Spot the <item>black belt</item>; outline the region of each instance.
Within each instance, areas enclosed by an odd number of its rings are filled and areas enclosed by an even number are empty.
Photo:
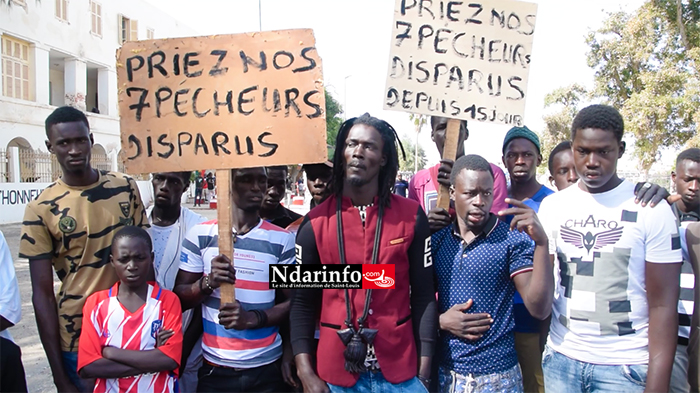
[[[680,337],[679,335],[677,342],[679,346],[680,345],[688,346],[689,342],[689,339],[684,337]]]

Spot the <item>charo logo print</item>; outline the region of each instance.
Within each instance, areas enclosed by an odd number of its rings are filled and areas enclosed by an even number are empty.
[[[364,275],[364,279],[374,283],[376,285],[383,288],[388,288],[394,286],[395,282],[393,278],[385,275],[385,271],[382,269],[380,274],[377,272],[366,272]]]
[[[614,245],[620,240],[624,227],[616,228],[594,234],[589,231],[585,233],[561,226],[560,234],[563,240],[568,243],[573,245],[578,248],[583,249],[585,248],[590,255],[591,250],[597,250],[609,245]]]

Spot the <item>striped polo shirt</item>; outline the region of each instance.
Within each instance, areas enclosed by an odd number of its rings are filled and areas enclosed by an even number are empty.
[[[234,246],[234,265],[236,272],[235,296],[245,310],[258,309],[265,310],[275,306],[275,290],[269,289],[269,264],[295,264],[294,236],[287,231],[261,219],[257,226],[245,234],[238,236]],[[275,362],[282,354],[282,343],[277,326],[246,330],[226,329],[219,323],[220,292],[217,288],[202,304],[203,328],[202,346],[204,358],[208,361],[224,367],[253,368]],[[193,273],[209,274],[211,270],[211,260],[219,254],[218,241],[218,225],[216,219],[195,226],[189,230],[183,243],[180,266],[181,270]]]
[[[682,222],[679,231],[683,254],[683,261],[680,278],[680,288],[678,308],[679,324],[679,334],[678,343],[687,346],[689,341],[691,326],[691,322],[694,306],[694,285],[695,279],[693,270],[688,253],[688,249],[686,241],[686,232],[687,226],[692,222]]]

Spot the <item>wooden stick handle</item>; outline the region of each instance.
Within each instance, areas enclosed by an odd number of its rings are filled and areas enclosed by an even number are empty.
[[[217,196],[217,216],[219,236],[218,239],[219,253],[229,257],[233,265],[234,261],[233,225],[232,186],[232,170],[216,170]],[[224,283],[220,287],[221,304],[235,302],[235,286],[232,284]]]
[[[446,129],[445,142],[442,159],[449,159],[453,161],[457,158],[456,157],[459,139],[460,120],[456,119],[449,119],[447,123]],[[447,210],[449,210],[450,200],[449,191],[449,187],[440,184],[437,203],[437,207]]]

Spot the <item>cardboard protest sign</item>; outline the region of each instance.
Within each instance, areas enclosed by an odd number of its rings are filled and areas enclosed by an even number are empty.
[[[325,104],[320,57],[315,48],[315,40],[311,28],[244,34],[126,42],[117,53],[118,96],[121,121],[121,139],[126,171],[132,173],[234,168],[321,162],[326,161]]]
[[[522,125],[537,10],[537,4],[510,0],[491,0],[471,2],[439,0],[396,0],[387,81],[384,99],[384,109],[509,125]]]

